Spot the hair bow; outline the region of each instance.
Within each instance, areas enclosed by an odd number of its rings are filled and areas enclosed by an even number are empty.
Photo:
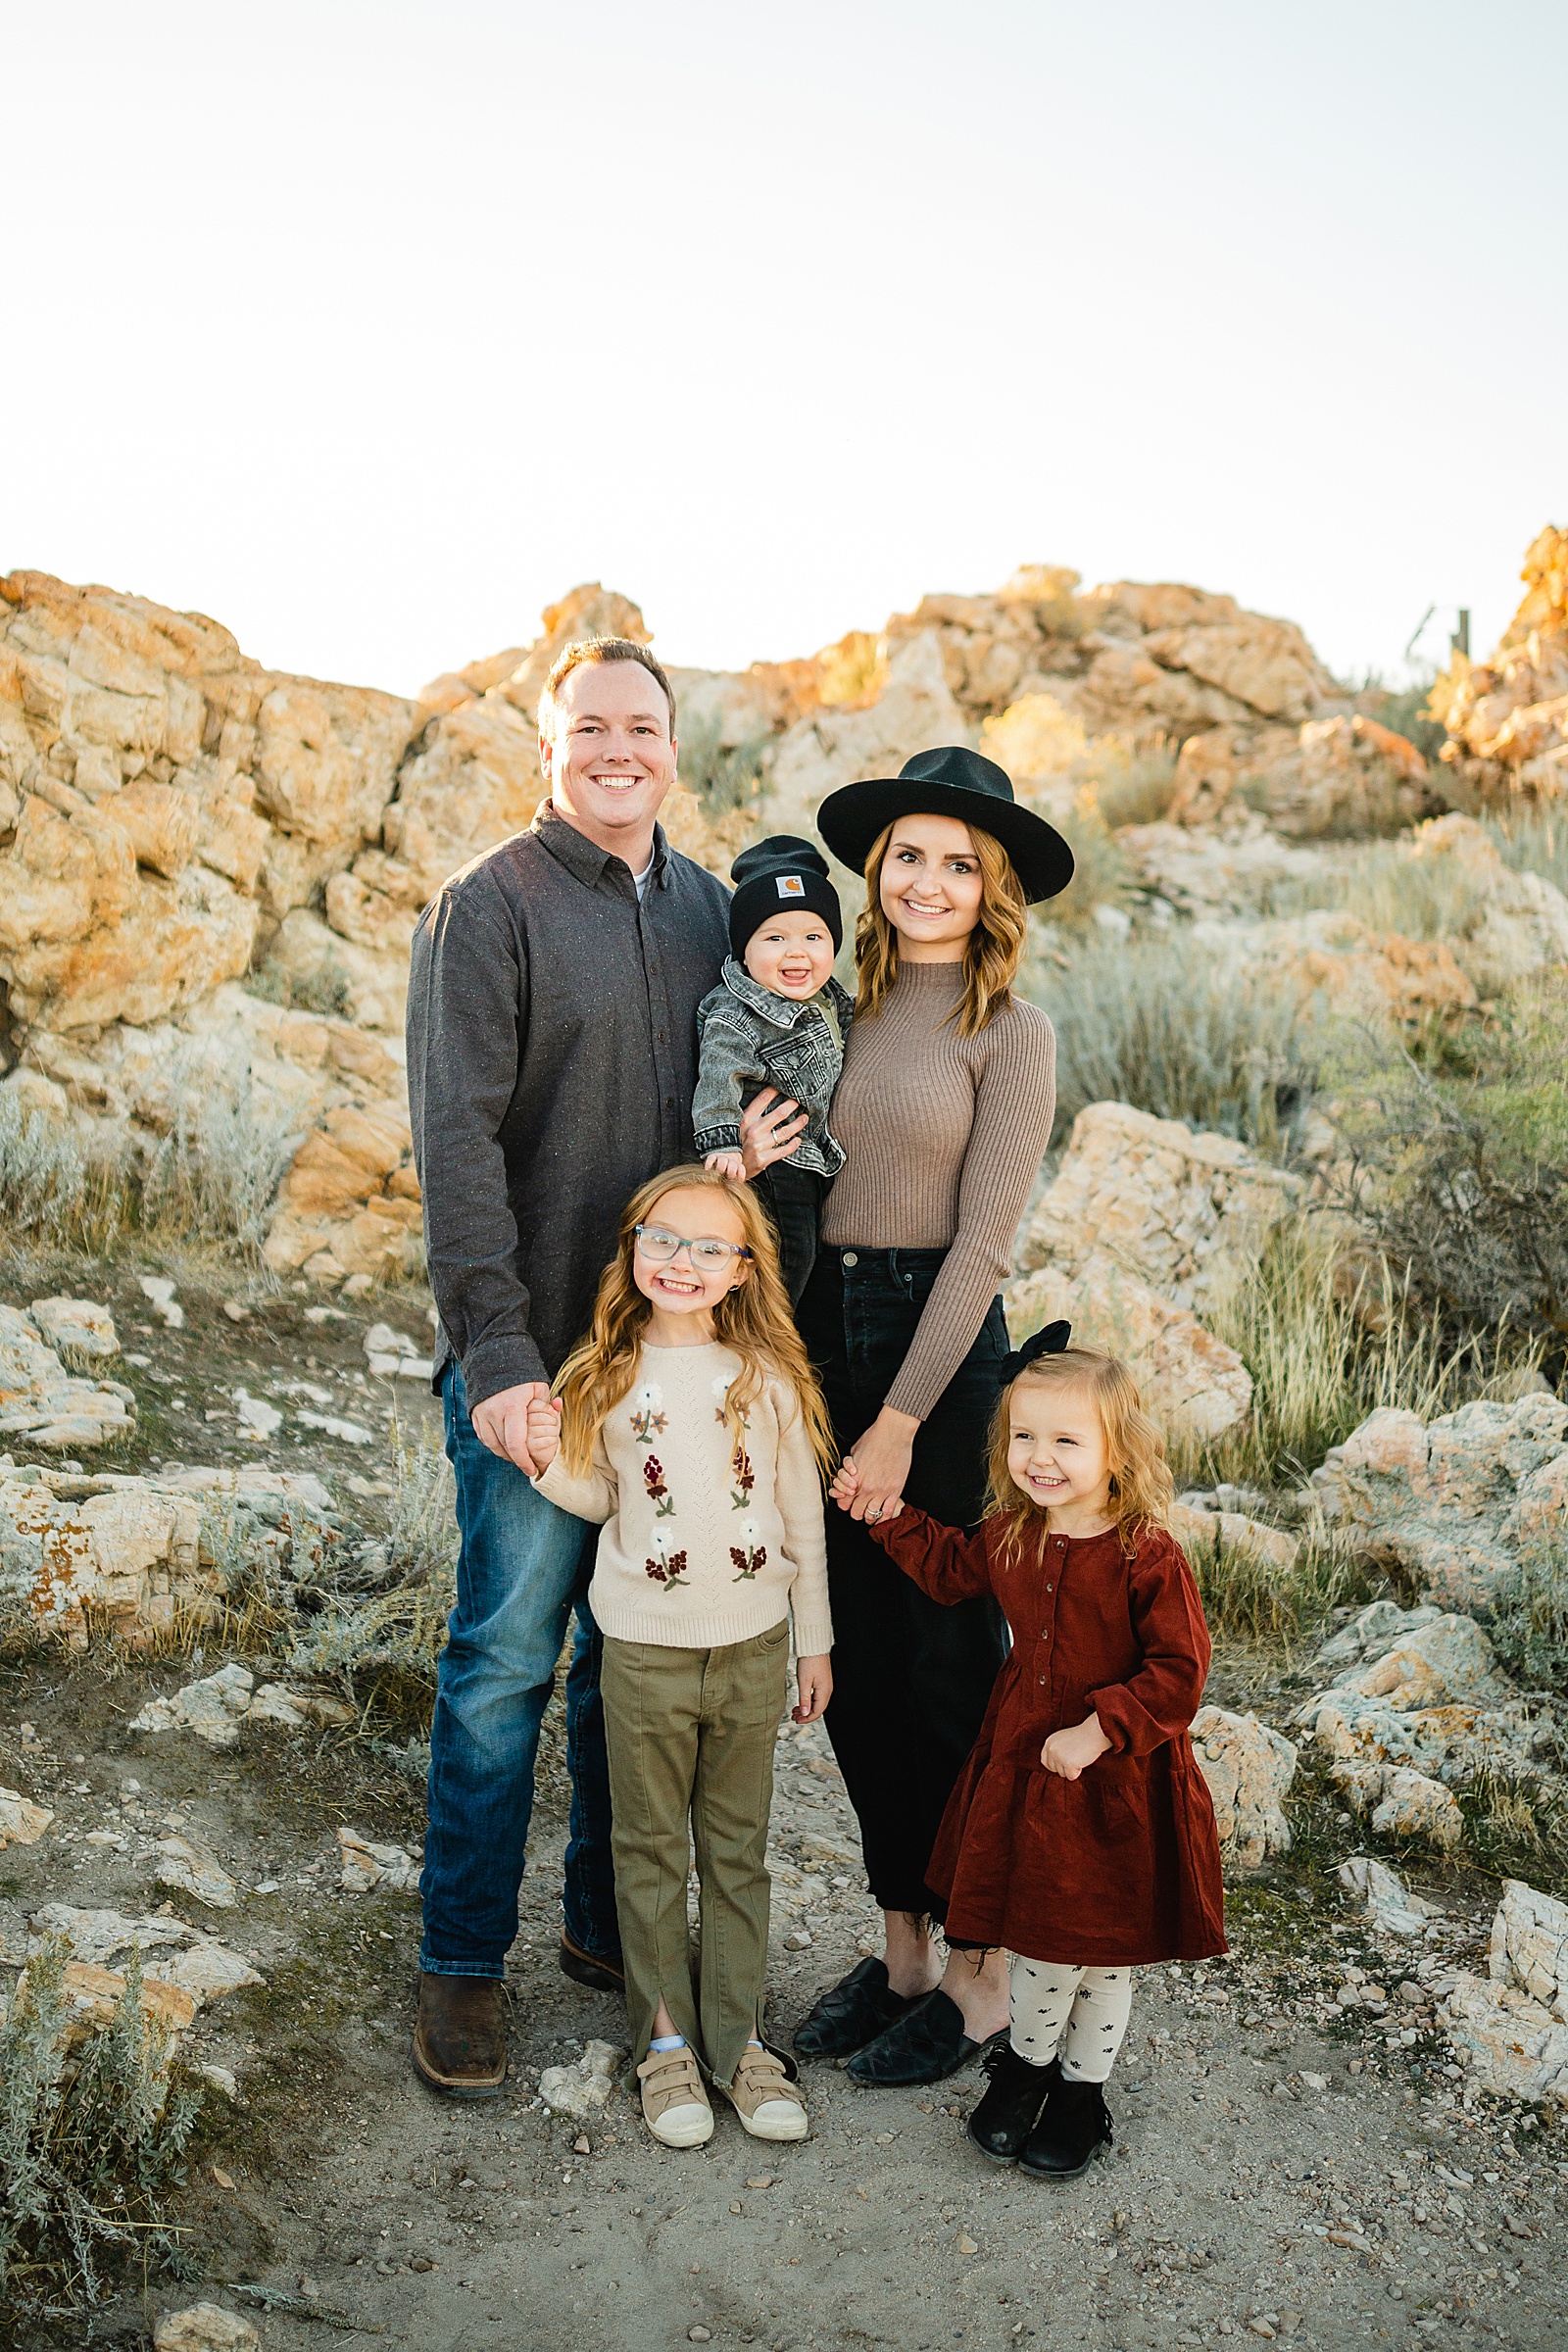
[[[1071,1337],[1071,1324],[1064,1319],[1044,1326],[1004,1358],[1001,1368],[1001,1377],[1004,1383],[1014,1380],[1042,1354],[1062,1352],[1068,1348]]]

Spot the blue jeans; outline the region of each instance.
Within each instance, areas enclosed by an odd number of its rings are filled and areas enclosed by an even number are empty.
[[[456,1476],[459,1530],[458,1597],[438,1670],[421,1889],[424,1928],[419,1967],[427,1973],[499,1979],[518,1927],[517,1892],[525,1862],[539,1736],[569,1616],[575,1608],[578,1628],[566,1683],[566,1746],[571,1794],[564,1892],[564,1930],[581,1951],[619,1962],[611,1845],[611,1799],[600,1685],[602,1639],[586,1600],[599,1530],[545,1501],[519,1468],[488,1451],[472,1430],[461,1371],[454,1362],[444,1376],[445,1446]]]

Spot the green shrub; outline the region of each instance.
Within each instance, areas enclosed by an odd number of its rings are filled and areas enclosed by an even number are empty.
[[[1154,823],[1165,816],[1175,791],[1177,757],[1170,745],[1162,741],[1145,745],[1128,745],[1112,735],[1093,740],[1087,753],[1074,766],[1072,772],[1092,793],[1106,825],[1113,831],[1125,825]]]
[[[1461,851],[1417,854],[1407,839],[1360,845],[1340,855],[1331,870],[1307,880],[1282,884],[1274,891],[1274,910],[1285,915],[1327,906],[1346,909],[1376,932],[1396,933],[1416,941],[1467,939],[1485,913],[1489,901],[1486,879]]]
[[[288,1650],[290,1664],[307,1672],[335,1674],[352,1692],[354,1675],[374,1669],[431,1687],[456,1594],[457,1537],[452,1471],[438,1443],[409,1442],[394,1428],[392,1460],[393,1486],[382,1563],[368,1579],[337,1565],[311,1590],[315,1611]]]
[[[1426,1066],[1412,1054],[1376,1040],[1342,1089],[1340,1126],[1352,1159],[1339,1174],[1339,1197],[1394,1267],[1411,1306],[1433,1326],[1448,1353],[1464,1348],[1532,1348],[1550,1378],[1559,1380],[1568,1361],[1568,1098],[1561,1077],[1568,1060],[1568,989],[1561,975],[1546,974],[1447,1044],[1427,1040]]]
[[[64,1984],[68,1946],[50,1938],[29,1958],[26,1994],[0,2028],[0,2300],[79,2307],[101,2299],[100,2264],[106,2255],[154,2257],[166,2271],[189,2272],[166,2211],[166,2191],[181,2178],[181,2158],[201,2105],[202,2085],[181,2063],[170,2061],[167,2034],[142,2011],[140,1960],[135,1948],[111,2022],[73,2055]]]
[[[0,1087],[0,1230],[12,1243],[24,1240],[50,1248],[76,1249],[90,1254],[112,1244],[123,1222],[130,1173],[129,1159],[118,1140],[91,1141],[75,1125],[38,1109],[28,1109],[16,1090]]]
[[[172,1090],[177,1104],[174,1123],[157,1150],[142,1182],[138,1222],[168,1238],[212,1240],[235,1244],[247,1254],[257,1255],[266,1237],[268,1214],[282,1177],[303,1138],[288,1107],[245,1081],[233,1094],[204,1084],[204,1066],[194,1058],[176,1067]]]
[[[1178,1483],[1207,1485],[1222,1480],[1275,1490],[1295,1486],[1373,1411],[1386,1406],[1413,1410],[1425,1421],[1507,1384],[1510,1366],[1479,1339],[1451,1348],[1393,1270],[1371,1256],[1357,1277],[1342,1247],[1347,1237],[1302,1216],[1280,1228],[1251,1277],[1204,1320],[1215,1335],[1239,1352],[1254,1379],[1252,1413],[1246,1428],[1213,1443],[1190,1442],[1172,1447]]]
[[[718,714],[694,714],[680,726],[678,780],[700,800],[709,815],[719,816],[751,805],[760,790],[763,757],[772,739],[764,729],[731,746],[722,742],[722,720]]]
[[[1568,812],[1560,808],[1521,808],[1515,810],[1491,815],[1482,820],[1505,863],[1515,870],[1537,873],[1568,897]]]
[[[1088,945],[1061,965],[1038,948],[1025,969],[1021,987],[1051,1014],[1056,1032],[1058,1133],[1089,1103],[1117,1100],[1155,1115],[1239,1137],[1265,1151],[1275,1150],[1289,1121],[1312,1089],[1316,1047],[1310,1019],[1289,982],[1225,973],[1179,935]]]

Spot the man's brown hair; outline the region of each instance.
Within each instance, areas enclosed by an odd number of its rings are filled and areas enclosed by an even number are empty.
[[[630,639],[609,635],[569,642],[556,658],[540,699],[538,720],[540,732],[555,740],[556,690],[574,669],[587,664],[633,662],[644,667],[658,683],[667,702],[671,738],[675,732],[675,697],[662,665],[647,647]]]

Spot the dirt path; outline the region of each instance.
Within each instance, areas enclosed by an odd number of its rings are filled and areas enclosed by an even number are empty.
[[[154,1897],[131,1852],[84,1842],[93,1826],[182,1820],[254,1892],[221,1917],[177,1906],[253,1956],[269,1982],[203,2013],[194,2054],[234,2069],[246,2103],[208,2120],[180,2213],[209,2282],[122,2298],[91,2324],[20,2331],[19,2346],[134,2342],[150,2316],[205,2295],[240,2308],[239,2280],[331,2307],[419,2352],[670,2352],[695,2340],[808,2351],[876,2344],[910,2352],[995,2352],[1032,2340],[1073,2352],[1291,2335],[1301,2345],[1552,2344],[1568,2337],[1560,2196],[1568,2200],[1568,2133],[1516,2113],[1467,2116],[1440,2071],[1446,2055],[1397,1989],[1411,1952],[1380,1953],[1316,1880],[1282,1871],[1233,1894],[1234,1959],[1208,1969],[1142,1973],[1127,2055],[1111,2087],[1116,2152],[1064,2190],[991,2170],[967,2144],[960,2120],[980,2086],[973,2071],[924,2094],[863,2092],[830,2067],[807,2069],[813,2137],[770,2154],[724,2110],[710,2148],[681,2156],[652,2148],[623,2090],[585,2134],[539,2110],[537,2070],[623,2033],[617,2002],[571,1985],[555,1967],[560,1820],[543,1819],[511,1969],[514,2075],[506,2099],[466,2108],[435,2101],[407,2068],[418,1909],[410,1897],[338,1890],[336,1827],[416,1843],[419,1793],[382,1763],[308,1736],[251,1726],[238,1752],[214,1758],[183,1732],[151,1739],[122,1729],[144,1692],[189,1676],[172,1663],[106,1683],[93,1663],[15,1674],[0,1693],[0,1779],[57,1807],[56,1831],[0,1858],[0,1940],[14,1953],[27,1913],[44,1899],[148,1908]],[[871,1930],[846,1800],[821,1734],[784,1730],[775,1819],[774,2022],[784,2034]],[[1463,1911],[1453,1908],[1426,1958],[1478,1957],[1491,1891],[1478,1881]],[[277,2310],[254,2312],[270,2352],[321,2352],[336,2332]],[[1354,1968],[1389,1993],[1387,2015],[1335,1998]]]

